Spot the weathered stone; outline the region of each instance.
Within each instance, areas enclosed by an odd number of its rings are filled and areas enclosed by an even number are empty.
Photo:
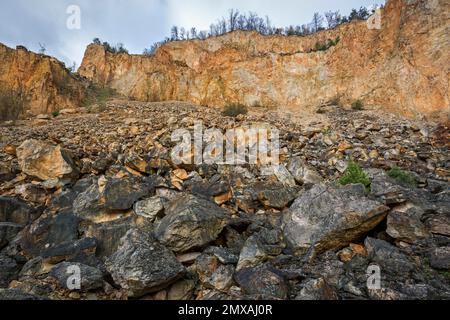
[[[14,259],[2,254],[0,254],[0,288],[4,288],[8,287],[9,283],[16,278],[19,272],[19,267]]]
[[[409,203],[394,209],[388,214],[387,223],[387,228],[386,232],[392,237],[401,241],[410,243],[414,243],[418,240],[422,239],[430,235],[421,221],[421,218],[424,213],[422,209],[413,205]]]
[[[29,255],[34,256],[39,255],[44,252],[44,251],[64,243],[71,243],[77,240],[78,236],[78,229],[79,219],[71,213],[62,213],[55,216],[42,216],[31,225],[24,229],[20,234],[19,242],[23,250]]]
[[[22,171],[28,175],[36,177],[44,181],[53,178],[62,178],[75,176],[77,175],[77,171],[69,153],[61,148],[61,146],[54,146],[42,141],[34,140],[25,140],[17,149],[17,156]]]
[[[257,267],[266,261],[271,256],[275,256],[280,254],[284,248],[281,240],[282,236],[281,232],[274,230],[270,230],[264,229],[259,232],[253,235],[247,239],[241,251],[239,256],[239,260],[237,266],[237,271],[245,268]]]
[[[155,220],[164,210],[164,206],[162,200],[159,196],[157,196],[137,202],[134,206],[134,212],[139,216],[141,216],[147,219],[151,222],[155,221]]]
[[[13,301],[23,301],[42,300],[47,300],[42,297],[27,293],[17,289],[0,289],[0,300]]]
[[[95,255],[96,245],[97,247],[97,242],[95,238],[85,238],[75,241],[71,241],[62,243],[43,250],[40,254],[46,263],[56,264],[62,261],[76,259],[80,256],[85,255]]]
[[[435,248],[431,250],[430,255],[430,266],[436,269],[446,270],[450,270],[450,248],[448,247],[438,247],[440,248]]]
[[[166,215],[156,227],[155,232],[156,237],[165,245],[175,252],[185,252],[191,249],[205,246],[212,241],[216,239],[219,234],[227,224],[227,212],[213,203],[203,199],[191,195],[187,195],[169,203],[166,209]]]
[[[369,260],[375,263],[380,266],[383,272],[396,276],[404,278],[408,278],[409,273],[414,269],[414,264],[397,248],[393,246],[387,242],[382,240],[375,239],[368,237],[365,241],[365,246],[367,250],[368,254]]]
[[[138,200],[150,194],[153,188],[148,184],[146,182],[136,178],[108,179],[102,177],[95,182],[85,191],[76,198],[73,205],[74,209],[74,212],[81,216],[95,220],[96,216],[103,211],[122,211],[131,209]]]
[[[101,271],[96,268],[82,264],[78,263],[68,262],[63,262],[53,267],[49,275],[53,277],[58,280],[60,288],[68,289],[68,282],[69,278],[74,274],[73,269],[75,267],[79,268],[81,277],[81,291],[85,291],[84,292],[98,289],[103,287],[103,275]]]
[[[318,184],[323,182],[323,179],[312,167],[305,164],[303,160],[299,157],[295,157],[290,160],[287,168],[291,173],[295,179],[297,183],[301,185],[310,184]]]
[[[194,289],[196,284],[194,280],[187,280],[183,279],[173,284],[170,288],[168,292],[167,299],[173,301],[189,300],[192,299]]]
[[[337,249],[345,247],[351,242],[356,240],[377,226],[386,216],[388,209],[384,204],[365,198],[365,189],[363,185],[351,185],[339,188],[329,186],[319,185],[302,194],[294,203],[287,214],[284,229],[285,237],[294,250],[300,253],[305,253],[309,248],[313,249],[313,253],[320,253],[332,249]]]
[[[214,256],[203,254],[197,258],[195,265],[195,269],[203,286],[210,289],[214,289],[222,291],[226,291],[232,286],[233,282],[233,276],[235,268],[231,265],[224,265],[220,263],[218,259]]]
[[[270,299],[286,299],[288,294],[288,286],[285,279],[276,272],[277,271],[265,265],[257,268],[249,268],[238,271],[235,275],[235,279],[241,288],[243,293],[249,298]]]
[[[304,284],[299,294],[297,295],[296,300],[338,300],[339,297],[335,289],[327,283],[325,279],[321,278],[319,279],[310,280]]]
[[[0,222],[6,222],[18,224],[22,225],[26,225],[36,219],[39,213],[31,207],[26,203],[24,201],[9,197],[0,197]]]
[[[128,297],[140,297],[146,294],[158,291],[165,288],[178,279],[183,275],[185,271],[183,266],[177,260],[173,253],[160,244],[149,235],[139,231],[136,229],[132,229],[122,238],[120,246],[117,251],[106,261],[106,267],[111,274],[115,282],[128,292]]]
[[[294,201],[299,191],[295,188],[288,188],[281,186],[268,186],[267,189],[263,190],[258,193],[258,200],[267,208],[273,208],[281,210],[285,208]]]
[[[129,231],[132,225],[132,218],[125,218],[112,221],[108,221],[100,223],[94,223],[90,224],[86,227],[85,234],[87,237],[91,237],[97,239],[97,246],[96,255],[101,259],[105,259],[110,256],[115,252],[116,252],[119,246],[121,238]]]
[[[23,228],[23,226],[18,224],[12,223],[8,223],[0,222],[0,250],[10,242]]]

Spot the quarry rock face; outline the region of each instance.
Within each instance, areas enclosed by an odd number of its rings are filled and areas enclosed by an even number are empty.
[[[35,115],[67,109],[78,108],[84,95],[84,88],[83,81],[74,77],[65,67],[63,63],[51,57],[31,52],[23,47],[12,49],[0,43],[0,85],[2,89],[10,90],[20,93],[23,97],[25,101],[25,111]]]
[[[154,56],[146,56],[108,53],[101,45],[89,45],[78,73],[96,83],[110,86],[126,96],[146,101],[180,100],[204,105],[221,106],[231,103],[240,103],[250,106],[276,107],[282,109],[306,110],[337,98],[347,105],[360,98],[364,104],[412,117],[422,115],[447,119],[449,110],[448,89],[448,71],[449,51],[447,37],[446,14],[449,10],[449,2],[416,0],[417,1],[391,0],[381,12],[381,29],[369,28],[365,20],[344,24],[335,29],[323,31],[306,37],[263,36],[253,32],[238,31],[205,40],[177,41],[169,43],[159,48]],[[329,39],[339,43],[324,51],[315,51],[316,44],[323,43]]]

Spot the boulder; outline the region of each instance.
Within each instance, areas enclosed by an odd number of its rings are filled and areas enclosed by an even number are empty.
[[[286,239],[296,253],[303,254],[311,249],[310,253],[314,255],[332,249],[341,249],[366,234],[377,226],[386,216],[389,208],[379,202],[368,199],[365,195],[365,189],[362,184],[339,187],[318,185],[303,193],[294,203],[285,217],[284,234]]]
[[[146,196],[150,195],[153,189],[148,183],[142,179],[132,177],[116,178],[109,178],[101,177],[83,192],[74,200],[73,207],[75,213],[85,218],[94,219],[103,212],[114,211],[123,211],[131,209],[138,200]]]
[[[430,266],[433,268],[443,270],[449,270],[450,268],[450,248],[448,247],[438,247],[440,248],[435,248],[431,250],[429,259],[430,261]]]
[[[287,168],[294,178],[298,184],[302,185],[311,184],[318,184],[323,182],[323,179],[319,173],[312,167],[308,165],[299,157],[293,157],[289,162]]]
[[[4,288],[8,287],[9,283],[16,278],[20,270],[18,265],[16,261],[13,259],[5,255],[1,254],[0,255],[0,288]]]
[[[37,218],[40,213],[31,207],[25,202],[16,198],[6,197],[0,196],[0,222],[4,222],[18,224],[24,226],[28,224]]]
[[[423,216],[424,212],[422,209],[410,203],[406,204],[395,208],[389,213],[387,220],[387,229],[386,231],[392,238],[409,243],[414,243],[421,239],[430,236],[421,220],[422,215]]]
[[[160,196],[156,196],[146,199],[145,199],[136,203],[135,204],[133,208],[135,213],[139,216],[143,217],[147,219],[151,222],[155,221],[159,214],[161,214],[164,210],[164,205],[162,200]]]
[[[106,260],[106,266],[113,278],[115,282],[128,292],[128,296],[134,298],[141,297],[149,293],[156,292],[167,287],[181,277],[185,271],[184,267],[178,262],[174,254],[148,234],[133,228],[122,238],[119,248],[111,257]]]
[[[190,195],[186,195],[169,203],[166,209],[166,215],[156,227],[155,232],[156,237],[165,245],[175,252],[180,253],[196,248],[203,247],[216,239],[223,229],[227,224],[227,211],[219,207],[214,203],[207,200]]]
[[[55,146],[42,141],[31,139],[23,142],[17,149],[17,156],[21,170],[26,174],[30,176],[36,177],[44,181],[53,178],[64,178],[76,176],[78,173],[70,154],[59,146]]]
[[[274,269],[266,265],[263,265],[256,268],[248,268],[238,271],[235,275],[235,280],[239,285],[244,295],[249,298],[254,299],[272,300],[277,299],[287,299],[288,295],[288,285],[285,279]]]
[[[102,288],[103,286],[103,274],[99,269],[79,263],[69,262],[63,262],[55,266],[54,266],[50,272],[50,276],[56,279],[58,283],[61,288],[67,289],[67,282],[69,277],[73,275],[70,268],[74,266],[78,267],[80,271],[81,279],[81,291],[85,292]]]

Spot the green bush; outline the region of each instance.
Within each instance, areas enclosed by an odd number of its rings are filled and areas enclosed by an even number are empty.
[[[52,116],[56,118],[57,117],[60,115],[59,111],[54,111],[53,113],[52,111]]]
[[[388,176],[396,180],[402,184],[413,187],[417,187],[417,181],[415,177],[411,174],[397,167],[393,167],[390,171],[387,172]]]
[[[352,103],[352,110],[359,111],[360,111],[364,109],[364,105],[362,101],[360,100],[356,100],[356,101]]]
[[[225,107],[222,113],[223,113],[224,116],[235,117],[236,117],[241,114],[244,115],[248,113],[248,111],[247,107],[241,104],[232,104],[225,106]]]
[[[370,190],[371,181],[370,180],[366,173],[363,171],[359,165],[352,161],[350,161],[346,170],[343,176],[339,179],[339,183],[342,185],[357,184],[363,184],[367,190]]]
[[[19,91],[6,89],[0,84],[0,120],[16,120],[24,112],[25,106],[25,101],[22,97],[21,93]]]
[[[108,100],[118,95],[115,90],[107,87],[102,87],[95,85],[91,85],[88,89],[86,94],[82,102],[82,105],[89,110],[92,110],[92,105],[97,105],[97,111],[104,111],[106,108],[106,104]]]

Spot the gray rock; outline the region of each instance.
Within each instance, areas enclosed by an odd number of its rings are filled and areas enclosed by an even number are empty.
[[[237,270],[242,270],[240,269],[255,267],[265,262],[271,255],[275,256],[280,254],[284,248],[281,240],[282,236],[281,232],[274,230],[270,230],[264,229],[259,232],[249,237],[245,243],[240,253]]]
[[[44,251],[64,243],[70,243],[76,241],[78,238],[78,230],[79,218],[70,213],[61,213],[54,216],[42,216],[32,224],[24,229],[20,234],[19,242],[22,248],[28,255],[35,256],[39,255]]]
[[[115,282],[128,292],[129,297],[140,297],[150,293],[156,292],[167,287],[181,277],[185,271],[184,267],[178,262],[174,254],[159,243],[151,236],[136,229],[132,229],[122,238],[120,247],[106,262],[107,269],[111,274]]]
[[[0,289],[0,300],[13,301],[20,301],[41,300],[46,300],[45,298],[35,295],[26,293],[20,290],[16,289]]]
[[[0,250],[6,246],[23,228],[23,226],[18,224],[12,223],[10,223],[0,222]]]
[[[287,241],[297,253],[302,254],[311,249],[313,254],[324,252],[331,249],[341,249],[376,227],[385,217],[389,208],[378,202],[365,198],[365,189],[363,185],[351,185],[340,188],[330,186],[318,185],[310,190],[303,193],[294,203],[285,217],[284,235]]]
[[[313,279],[306,282],[295,299],[298,300],[311,300],[315,301],[319,300],[323,301],[324,300],[338,300],[339,298],[338,294],[335,288],[328,284],[326,280],[322,278],[317,279]]]
[[[423,216],[424,212],[422,209],[408,202],[407,204],[397,207],[390,212],[387,219],[387,228],[386,232],[395,239],[409,243],[414,243],[418,240],[422,239],[430,235],[421,221],[421,217]]]
[[[319,173],[315,169],[308,165],[299,157],[293,157],[289,162],[287,168],[295,179],[297,183],[301,185],[310,184],[314,185],[315,184],[319,184],[323,182],[323,179]]]
[[[227,224],[227,212],[212,202],[191,195],[187,195],[169,203],[166,209],[166,215],[157,226],[155,230],[156,237],[165,245],[175,252],[180,253],[185,252],[191,249],[203,247],[217,238],[220,233]]]
[[[194,290],[197,283],[193,280],[187,279],[183,279],[173,284],[168,291],[167,298],[168,300],[173,301],[177,301],[188,300],[192,299]]]
[[[2,254],[0,254],[0,288],[4,287],[2,288],[8,287],[9,283],[17,277],[19,272],[19,267],[14,259]]]
[[[98,243],[97,246],[96,255],[102,260],[107,258],[117,251],[120,243],[121,238],[129,231],[133,223],[132,218],[125,218],[121,219],[99,223],[91,223],[85,227],[85,236],[90,237],[96,238]]]
[[[158,216],[160,214],[164,211],[164,207],[162,199],[158,196],[157,196],[137,202],[134,206],[134,212],[138,215],[143,217],[147,219],[151,222],[155,221],[155,220]]]
[[[440,248],[435,248],[431,250],[430,255],[430,266],[433,268],[443,270],[449,270],[450,268],[450,247],[438,247]]]
[[[0,196],[0,222],[6,222],[13,223],[25,226],[34,220],[38,217],[39,213],[22,200],[17,199],[9,197]]]
[[[84,238],[79,240],[66,242],[60,244],[43,250],[40,254],[45,261],[52,264],[55,264],[65,260],[70,260],[79,258],[82,255],[94,255],[96,250],[97,242],[96,238]]]
[[[249,268],[238,271],[235,275],[235,279],[242,290],[242,293],[252,299],[286,299],[288,295],[288,286],[286,280],[273,269],[265,265],[255,268]]]
[[[79,263],[67,262],[63,262],[51,268],[50,275],[57,280],[61,288],[68,289],[67,284],[69,277],[73,275],[70,268],[76,266],[80,269],[81,291],[87,292],[88,291],[99,289],[103,287],[103,275],[101,271],[96,268]]]
[[[263,190],[258,193],[258,200],[267,208],[273,208],[281,210],[285,208],[294,201],[297,196],[298,192],[297,188],[288,188],[281,186],[269,186]]]
[[[235,269],[232,265],[224,265],[220,264],[217,258],[213,256],[207,254],[203,254],[197,258],[194,267],[198,274],[199,279],[203,286],[210,289],[215,289],[221,291],[225,291],[229,289],[233,284],[233,276]]]
[[[150,195],[152,188],[150,185],[141,180],[136,178],[108,179],[102,177],[96,181],[85,191],[77,196],[73,204],[74,212],[80,216],[90,219],[95,219],[96,216],[103,211],[124,211],[132,208],[134,203],[146,196]]]
[[[410,272],[414,270],[415,268],[414,264],[397,248],[385,241],[372,238],[368,237],[365,241],[365,245],[368,255],[369,260],[374,263],[381,267],[383,273],[392,276],[396,276],[400,279],[401,278],[408,278]]]

